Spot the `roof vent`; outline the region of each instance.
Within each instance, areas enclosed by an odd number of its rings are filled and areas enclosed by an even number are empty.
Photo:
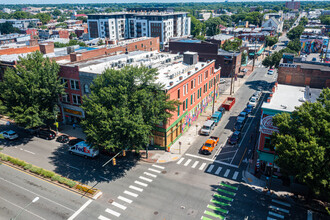
[[[173,79],[174,78],[174,74],[172,74],[168,77],[171,79]]]
[[[187,75],[188,73],[188,77],[191,73],[191,71],[188,71]]]
[[[280,106],[284,109],[287,109],[287,106],[283,105]]]
[[[173,84],[173,81],[170,81],[169,85],[172,86],[173,86],[174,82]]]
[[[182,80],[183,78],[183,76],[179,76],[179,80]]]

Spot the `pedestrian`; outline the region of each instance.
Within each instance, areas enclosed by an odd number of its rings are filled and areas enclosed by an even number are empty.
[[[74,130],[76,126],[74,122],[72,126],[73,126],[73,128]]]

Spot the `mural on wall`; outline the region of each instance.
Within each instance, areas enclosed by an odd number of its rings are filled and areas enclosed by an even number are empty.
[[[320,53],[323,45],[323,39],[301,39],[301,52],[308,54],[313,53]]]

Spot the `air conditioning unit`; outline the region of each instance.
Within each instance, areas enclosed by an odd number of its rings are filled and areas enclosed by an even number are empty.
[[[172,74],[168,77],[171,79],[173,79],[174,78],[174,74]]]

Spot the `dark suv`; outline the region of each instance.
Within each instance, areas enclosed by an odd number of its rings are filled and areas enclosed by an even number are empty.
[[[55,138],[56,137],[56,133],[50,130],[39,130],[36,135],[38,137],[39,137],[43,138],[47,140],[51,140]]]

